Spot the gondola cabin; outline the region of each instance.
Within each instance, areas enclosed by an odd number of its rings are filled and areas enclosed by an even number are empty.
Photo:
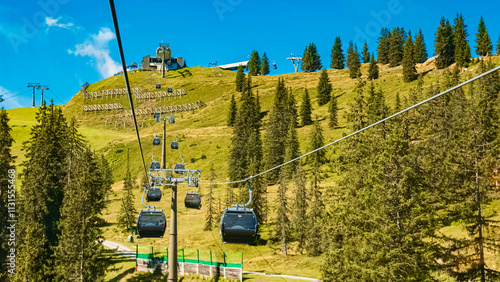
[[[177,163],[176,165],[175,163],[174,172],[178,174],[183,174],[183,170],[185,170],[185,165],[181,163]]]
[[[222,239],[224,243],[230,243],[253,244],[257,241],[258,225],[257,217],[256,216],[252,209],[240,207],[229,207],[231,208],[226,208],[221,219],[220,232]]]
[[[151,188],[147,189],[146,198],[147,201],[160,201],[161,199],[162,193],[160,188],[156,187],[149,187]]]
[[[160,169],[161,167],[159,161],[152,161],[151,166],[150,164],[150,169],[157,170],[155,169]]]
[[[166,227],[166,218],[163,212],[163,210],[159,209],[142,209],[139,214],[137,220],[137,229],[140,237],[144,238],[155,237],[163,237]]]
[[[191,191],[187,193],[185,197],[185,207],[187,208],[196,209],[200,209],[201,207],[201,195],[195,191]]]
[[[153,145],[160,145],[161,142],[160,137],[154,137],[153,141]]]
[[[179,148],[178,143],[177,141],[172,141],[171,144],[171,149],[173,149],[177,150]]]

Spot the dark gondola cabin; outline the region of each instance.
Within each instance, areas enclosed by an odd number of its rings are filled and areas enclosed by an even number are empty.
[[[172,141],[171,144],[171,149],[173,149],[177,150],[179,147],[178,146],[178,142],[176,141]]]
[[[200,209],[201,207],[201,195],[195,191],[191,191],[187,193],[185,197],[185,207],[187,208],[196,209]]]
[[[166,218],[163,212],[163,210],[159,209],[142,209],[139,214],[137,220],[137,229],[140,237],[144,238],[155,237],[163,237],[166,227]]]
[[[160,169],[161,167],[159,162],[157,161],[152,161],[151,166],[150,164],[150,169],[157,170],[155,169]]]
[[[154,137],[153,141],[153,145],[160,145],[161,142],[160,137]]]
[[[149,187],[151,188],[147,189],[146,198],[147,201],[160,201],[161,199],[162,193],[160,188],[156,187]]]
[[[185,170],[185,165],[181,163],[177,163],[176,165],[175,163],[174,171],[175,169],[175,173],[179,174],[183,174],[183,170]]]
[[[252,209],[240,207],[231,207],[225,209],[224,213],[221,219],[220,232],[222,239],[224,243],[230,243],[253,244],[257,241],[258,225],[257,218],[255,214]]]

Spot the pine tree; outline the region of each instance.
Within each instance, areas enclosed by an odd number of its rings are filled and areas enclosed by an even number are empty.
[[[227,124],[228,126],[232,126],[234,125],[237,114],[237,102],[236,104],[234,93],[231,98],[230,106],[228,114]]]
[[[293,93],[292,88],[290,87],[288,92],[287,103],[288,123],[292,124],[295,127],[299,126],[298,121],[298,114],[295,97]]]
[[[205,225],[204,230],[207,231],[211,231],[216,221],[215,216],[217,213],[214,206],[214,204],[215,206],[213,193],[214,189],[217,190],[217,184],[213,184],[209,185],[209,191],[207,196],[206,205],[207,211],[205,217]],[[209,179],[211,183],[214,183],[217,178],[214,167],[212,162],[210,169],[210,175]]]
[[[330,101],[328,110],[329,114],[329,127],[333,129],[334,128],[338,126],[338,113],[337,98],[334,96],[333,95]]]
[[[363,55],[363,63],[369,63],[370,61],[370,54],[368,50],[368,46],[366,40],[365,41],[363,48],[362,57]]]
[[[11,150],[13,139],[10,133],[11,129],[8,124],[9,118],[6,110],[2,108],[0,110],[0,185],[1,189],[0,198],[0,227],[1,225],[0,234],[0,280],[5,281],[9,281],[8,278],[6,263],[7,263],[7,256],[11,247],[8,240],[9,236],[7,228],[11,225],[6,220],[15,219],[10,217],[8,212],[9,198],[15,196],[13,189],[9,189],[10,185],[14,184],[12,180],[15,176],[13,175],[14,169],[13,163],[15,158],[11,154]]]
[[[31,139],[22,146],[25,151],[26,161],[22,162],[23,170],[21,176],[21,183],[18,219],[20,229],[16,239],[20,242],[18,246],[16,259],[17,267],[16,277],[20,280],[41,281],[54,280],[54,274],[53,269],[54,265],[53,252],[58,243],[60,211],[63,199],[63,189],[65,182],[61,181],[67,173],[68,141],[66,137],[68,133],[68,127],[61,110],[52,104],[48,106],[42,105],[36,116],[37,123],[31,129]]]
[[[289,103],[288,99],[289,95],[285,85],[284,80],[280,77],[275,93],[274,102],[269,115],[269,121],[267,127],[266,150],[266,167],[271,168],[282,163],[284,156],[284,147],[286,135],[289,126],[289,122],[292,120],[290,112],[288,111],[289,107]],[[268,174],[268,181],[273,184],[277,182],[280,174],[279,173],[280,169],[276,169]]]
[[[310,203],[311,209],[308,218],[309,218],[308,231],[307,252],[313,256],[319,256],[323,250],[323,246],[322,242],[323,236],[321,229],[321,225],[323,214],[324,204],[322,200],[322,194],[320,190],[319,184],[321,180],[320,171],[320,167],[325,161],[325,150],[319,150],[310,156],[309,161],[311,164],[312,171],[311,192],[311,198]],[[317,117],[314,123],[314,128],[311,134],[311,138],[310,149],[313,150],[322,147],[324,144],[324,140],[322,130]]]
[[[332,89],[332,85],[330,82],[326,69],[323,69],[320,76],[318,85],[317,88],[318,97],[317,95],[318,103],[318,105],[321,106],[325,104],[330,100]]]
[[[403,28],[394,28],[389,39],[389,59],[390,67],[395,67],[401,65],[404,53],[404,46],[406,38],[405,39],[406,36]]]
[[[186,68],[187,66],[187,62],[185,59],[183,63],[183,68]]]
[[[497,43],[497,48],[496,46],[497,50],[497,55],[500,55],[500,35]]]
[[[306,47],[303,56],[301,69],[307,72],[315,72],[316,70],[320,70],[322,67],[320,56],[317,51],[316,45],[313,42]]]
[[[378,52],[377,61],[382,64],[386,64],[389,63],[389,39],[391,36],[391,34],[388,28],[384,28],[381,30],[381,34],[378,40],[378,45],[377,50]]]
[[[75,154],[69,164],[73,174],[67,176],[67,185],[64,192],[64,198],[61,209],[61,218],[58,225],[60,229],[59,242],[55,250],[56,265],[55,270],[58,280],[75,281],[96,281],[103,280],[108,265],[104,257],[104,248],[99,241],[103,236],[100,227],[105,221],[100,217],[105,206],[106,193],[110,188],[109,181],[103,178],[99,160],[89,147]]]
[[[368,77],[369,80],[373,80],[378,79],[379,75],[379,69],[377,63],[378,62],[374,59],[374,55],[372,53],[370,64],[369,66]]]
[[[348,50],[348,54],[346,62],[347,67],[349,67],[349,72],[350,78],[356,78],[361,76],[360,67],[361,69],[361,63],[359,58],[359,54],[356,46],[351,42],[350,41]]]
[[[478,26],[478,31],[476,35],[476,42],[477,44],[475,48],[476,50],[476,54],[483,56],[491,55],[492,53],[492,44],[483,18],[482,15]]]
[[[435,55],[439,55],[438,56],[435,61],[435,64],[438,69],[441,69],[447,67],[452,64],[455,60],[454,56],[455,54],[455,49],[453,39],[453,30],[448,20],[443,17],[441,19],[440,25],[437,30],[436,34],[435,43]]]
[[[406,41],[404,49],[403,66],[403,79],[405,82],[409,82],[413,81],[416,77],[417,73],[417,71],[415,67],[414,54],[414,45],[413,45],[411,33],[409,33],[409,34]]]
[[[312,124],[312,120],[311,115],[312,111],[312,107],[310,99],[307,88],[306,88],[303,96],[302,101],[300,108],[300,114],[301,126],[304,126]]]
[[[269,60],[265,52],[264,53],[262,57],[260,72],[261,75],[268,75],[270,73]]]
[[[467,25],[465,25],[463,16],[460,12],[457,16],[454,21],[453,32],[453,37],[455,48],[455,61],[459,67],[463,67],[470,62],[471,57],[471,53],[469,44],[467,39],[468,35],[467,29]]]
[[[331,52],[331,68],[336,69],[344,69],[344,60],[345,60],[342,48],[342,45],[340,37],[336,37],[334,45]]]
[[[249,70],[248,74],[251,76],[256,76],[260,73],[261,67],[261,60],[257,51],[253,49],[250,60],[248,64],[248,68]]]
[[[241,92],[244,86],[245,78],[244,69],[243,65],[239,65],[238,68],[236,78],[236,91]]]
[[[125,193],[125,198],[122,198],[121,213],[118,218],[118,223],[120,227],[128,231],[131,231],[127,228],[133,228],[134,219],[136,218],[136,212],[134,202],[134,197],[133,193],[134,185],[135,180],[132,177],[130,171],[129,153],[127,150],[127,166],[126,175],[124,179],[124,184],[123,189]]]
[[[427,59],[428,56],[424,39],[424,37],[421,29],[419,32],[415,38],[414,47],[414,52],[415,62],[418,63],[424,63]]]

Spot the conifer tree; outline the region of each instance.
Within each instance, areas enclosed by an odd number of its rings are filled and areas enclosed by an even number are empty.
[[[379,69],[377,63],[378,62],[374,59],[374,55],[372,53],[370,64],[369,66],[368,77],[369,80],[373,80],[378,79],[379,75]]]
[[[126,175],[124,179],[124,184],[123,189],[126,197],[122,198],[121,213],[118,218],[118,222],[119,226],[126,230],[131,231],[127,228],[133,228],[134,220],[136,217],[136,212],[134,202],[134,196],[133,191],[135,179],[132,178],[130,171],[129,153],[127,150],[127,166]]]
[[[282,163],[283,162],[286,134],[291,120],[289,111],[288,110],[290,107],[288,99],[289,95],[285,85],[284,80],[280,77],[275,92],[274,102],[269,115],[269,121],[267,127],[266,150],[266,168],[271,168]],[[268,174],[268,181],[273,184],[277,183],[280,169],[276,169]]]
[[[461,13],[457,15],[454,21],[453,32],[453,37],[455,48],[455,61],[459,67],[463,67],[470,62],[471,54],[470,47],[467,38],[468,37],[467,26],[464,21],[463,15]]]
[[[270,73],[269,60],[265,52],[264,53],[262,57],[260,72],[261,75],[268,75]]]
[[[9,189],[10,185],[14,184],[10,177],[13,175],[14,170],[13,161],[14,163],[14,158],[11,153],[11,149],[13,141],[10,131],[12,131],[8,123],[9,119],[6,109],[1,108],[0,111],[0,185],[1,189],[0,198],[0,227],[1,225],[0,234],[0,280],[5,281],[9,281],[8,278],[6,263],[7,256],[11,248],[8,241],[9,235],[7,228],[10,224],[6,221],[12,218],[9,217],[8,209],[9,197],[13,197],[13,189]]]
[[[16,279],[34,281],[46,281],[54,279],[54,257],[53,259],[54,249],[58,244],[58,235],[60,231],[58,224],[63,197],[64,177],[67,173],[66,169],[68,152],[68,140],[64,137],[68,136],[68,127],[61,109],[51,104],[47,106],[43,104],[36,115],[37,123],[31,129],[31,139],[23,145],[25,152],[26,161],[22,162],[23,170],[21,176],[21,183],[18,219],[20,229],[17,238],[19,244],[17,249],[16,264]]]
[[[406,36],[403,28],[394,28],[389,39],[389,59],[390,67],[395,67],[401,65],[404,53],[404,46],[406,38]]]
[[[329,127],[333,129],[334,128],[337,126],[338,126],[338,113],[337,98],[334,96],[333,95],[329,103],[329,109],[328,107],[329,117]]]
[[[381,34],[378,40],[378,45],[377,49],[378,53],[377,57],[377,61],[382,64],[386,64],[389,63],[389,38],[391,37],[391,33],[388,28],[384,28],[381,30]]]
[[[204,230],[207,231],[211,231],[216,221],[215,216],[217,213],[215,209],[215,206],[213,193],[214,189],[217,190],[217,184],[213,184],[209,185],[209,191],[207,196],[206,205],[207,211],[205,217],[205,225]],[[215,174],[215,170],[212,163],[210,167],[210,175],[209,179],[211,183],[214,183],[217,178],[217,175]]]
[[[332,89],[332,85],[330,82],[326,69],[322,69],[317,88],[318,97],[317,95],[318,103],[318,105],[321,106],[325,104],[330,100]]]
[[[184,60],[183,64],[183,68],[186,68],[187,66],[187,60]]]
[[[344,69],[344,60],[345,60],[342,48],[342,45],[340,37],[336,37],[334,45],[332,49],[331,56],[331,68],[336,69]]]
[[[417,71],[415,67],[414,54],[414,45],[413,45],[411,33],[409,33],[409,34],[406,41],[404,49],[403,66],[403,79],[405,82],[409,82],[413,81],[416,77],[417,73]]]
[[[308,205],[307,204],[308,200],[307,193],[307,183],[304,171],[299,163],[296,168],[294,175],[293,173],[294,193],[295,197],[293,203],[293,209],[292,220],[294,232],[294,237],[298,244],[298,249],[300,253],[305,249],[308,233],[307,229],[308,225],[307,210]]]
[[[244,86],[245,78],[244,69],[243,65],[239,65],[238,68],[236,78],[236,91],[241,92]]]
[[[287,103],[288,123],[290,123],[295,127],[299,126],[298,125],[298,114],[295,97],[293,93],[291,86],[288,92]]]
[[[368,47],[366,39],[363,47],[362,57],[363,55],[363,63],[369,63],[370,61],[370,54],[368,50]]]
[[[438,56],[435,61],[435,64],[438,69],[441,69],[447,67],[452,64],[455,60],[454,56],[455,54],[455,49],[453,39],[453,30],[448,20],[443,17],[441,19],[440,25],[437,30],[436,34],[435,43],[435,55],[439,55]]]
[[[499,37],[496,48],[497,48],[497,55],[500,55],[500,35]]]
[[[419,32],[415,38],[414,46],[414,50],[415,62],[418,63],[424,63],[427,59],[428,56],[424,39],[424,37],[421,29]]]
[[[475,48],[476,50],[476,54],[483,56],[491,55],[492,53],[492,44],[483,18],[481,15],[480,21],[478,27],[478,31],[476,35],[476,44],[477,44]]]
[[[317,51],[316,45],[313,42],[306,47],[303,56],[301,69],[307,72],[315,72],[316,70],[320,70],[322,67],[320,56]]]
[[[360,70],[361,66],[361,62],[360,62],[358,50],[356,45],[353,46],[352,42],[350,42],[348,52],[347,61],[347,65],[350,69],[349,72],[350,78],[356,78],[361,76],[361,72]]]
[[[312,124],[312,120],[311,115],[312,111],[312,107],[310,99],[307,88],[306,88],[303,96],[302,101],[300,108],[300,114],[301,126],[304,126]]]
[[[260,73],[261,67],[261,60],[259,54],[256,50],[253,50],[251,56],[250,60],[248,64],[248,68],[249,70],[248,74],[251,76],[256,76]]]
[[[73,174],[67,176],[67,185],[64,192],[64,198],[61,210],[61,218],[58,225],[60,229],[59,242],[55,250],[56,265],[55,270],[58,279],[69,281],[96,281],[103,280],[108,263],[104,260],[104,248],[99,241],[103,238],[100,227],[105,221],[100,217],[105,205],[106,193],[110,188],[109,181],[104,179],[98,159],[89,147],[75,154],[70,164]]]
[[[325,150],[319,150],[310,156],[309,161],[311,164],[312,171],[311,192],[311,198],[310,203],[311,209],[308,216],[309,220],[308,229],[309,234],[307,244],[307,252],[313,256],[319,256],[323,250],[323,246],[322,242],[323,236],[321,228],[321,223],[323,219],[323,214],[324,204],[322,200],[322,194],[320,190],[319,184],[321,180],[320,171],[320,167],[325,161]],[[311,134],[311,138],[310,149],[313,150],[322,147],[324,144],[322,129],[316,116],[314,123],[314,128]]]
[[[234,93],[231,98],[230,106],[228,114],[227,124],[228,126],[232,126],[234,125],[237,114],[237,102],[236,104]]]

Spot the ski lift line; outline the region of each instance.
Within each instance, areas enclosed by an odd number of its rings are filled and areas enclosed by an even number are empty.
[[[474,81],[492,73],[496,71],[500,70],[500,66],[498,66],[477,76],[466,81],[447,90],[437,94],[414,105],[400,111],[394,114],[347,135],[343,137],[307,153],[291,160],[276,166],[260,173],[249,177],[245,179],[241,180],[228,182],[218,183],[198,183],[204,185],[223,185],[241,183],[257,177],[267,173],[288,164],[296,161],[318,151],[337,143],[350,137],[360,133],[368,129],[393,118],[426,103],[435,99],[441,96],[464,86]]]
[[[4,98],[3,97],[3,101],[5,101],[11,98],[13,98],[20,95],[33,91],[30,89],[28,89],[24,91],[16,94],[12,96]]]
[[[124,55],[118,23],[115,9],[114,0],[109,0],[110,7],[112,15],[115,31],[121,59],[124,76],[125,81],[130,105],[136,133],[140,152],[143,164],[145,175],[148,175],[148,171],[146,166],[143,152],[139,133],[136,116],[135,114],[131,91]]]
[[[22,89],[26,89],[25,88],[24,86],[20,88],[15,90],[9,91],[4,93],[0,93],[0,95],[3,95],[1,96],[9,94],[14,93]],[[31,89],[26,90],[29,91],[31,91]],[[18,95],[20,94],[15,94]],[[10,98],[9,96],[8,98]]]

